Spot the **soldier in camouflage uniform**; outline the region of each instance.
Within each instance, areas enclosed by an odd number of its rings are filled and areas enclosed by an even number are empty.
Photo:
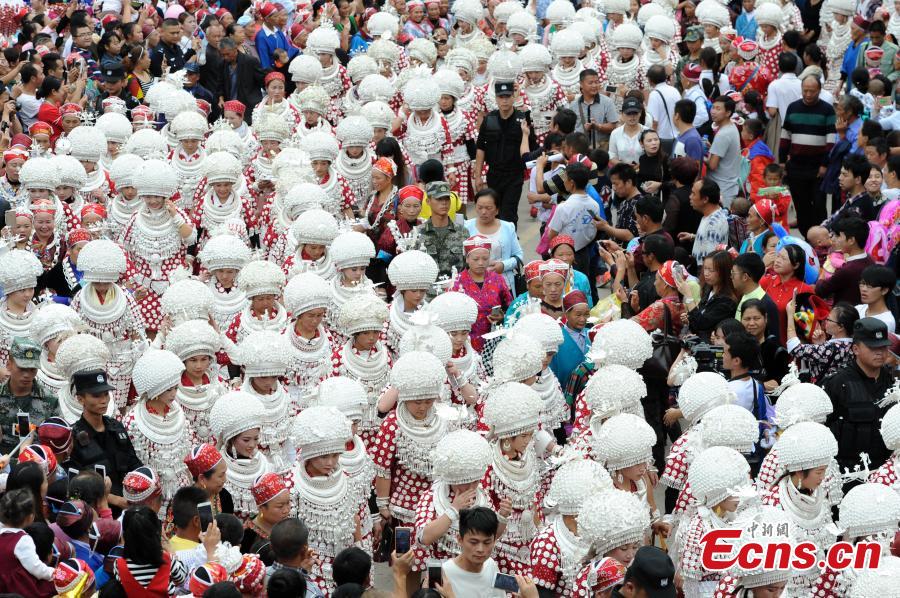
[[[29,412],[31,425],[38,426],[46,419],[59,413],[57,398],[51,390],[37,380],[36,376],[40,361],[41,348],[30,339],[22,337],[14,337],[10,350],[10,359],[8,363],[10,378],[0,386],[0,431],[2,435],[0,442],[0,453],[7,454],[18,444],[19,439],[13,428],[17,421],[17,412]]]
[[[432,211],[430,218],[423,224],[419,226],[419,240],[423,250],[431,256],[437,264],[439,269],[439,278],[451,276],[453,269],[461,271],[465,265],[463,249],[463,243],[469,236],[467,230],[462,226],[454,224],[448,216],[451,200],[451,192],[449,184],[443,181],[437,181],[426,184],[427,201]]]

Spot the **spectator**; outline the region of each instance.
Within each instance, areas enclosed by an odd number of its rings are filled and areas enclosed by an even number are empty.
[[[225,101],[236,100],[240,102],[245,106],[257,106],[262,100],[263,96],[262,89],[264,85],[265,73],[258,60],[238,51],[237,45],[233,39],[227,38],[222,40],[219,48],[223,63],[223,87],[221,94]],[[252,109],[244,111],[244,119],[247,124],[252,124]]]
[[[263,4],[259,14],[263,20],[262,26],[255,38],[255,45],[261,67],[268,70],[281,65],[276,63],[276,51],[281,50],[287,53],[288,63],[300,51],[289,43],[282,29],[287,19],[287,13],[280,3],[267,3]]]
[[[797,336],[796,325],[792,317],[787,320],[787,349],[793,359],[803,368],[808,370],[813,381],[820,384],[832,375],[852,362],[853,358],[851,335],[855,323],[860,317],[854,306],[848,303],[836,303],[824,321],[818,322],[810,341],[803,344]],[[789,314],[794,314],[795,304],[792,299],[786,309]]]
[[[614,587],[612,596],[630,596],[635,597],[657,595],[651,592],[659,589],[663,591],[658,593],[659,598],[672,598],[675,593],[669,593],[665,588],[674,587],[675,567],[670,557],[662,550],[653,546],[643,546],[637,550],[631,563],[627,570],[622,584]]]
[[[702,260],[720,246],[728,244],[728,230],[727,211],[722,208],[720,201],[720,191],[716,182],[708,178],[694,182],[690,198],[690,204],[692,209],[701,215],[701,219],[695,233],[678,232],[678,241],[692,241],[692,255],[698,266],[702,266]]]
[[[613,100],[600,92],[600,77],[595,69],[585,68],[579,76],[581,94],[569,105],[569,109],[576,115],[575,130],[583,133],[587,136],[590,148],[608,149],[610,133],[617,127],[619,119]]]
[[[608,235],[613,239],[626,242],[637,236],[638,232],[635,217],[635,205],[638,199],[642,196],[637,185],[637,173],[633,165],[625,163],[620,163],[611,168],[609,174],[614,194],[619,202],[616,217],[616,226],[610,225],[608,221],[600,219],[597,223],[597,230]]]
[[[610,163],[613,167],[621,162],[633,166],[637,165],[639,157],[642,152],[640,141],[640,134],[646,128],[640,122],[640,115],[644,109],[640,100],[632,97],[624,99],[622,110],[623,124],[612,131],[610,135],[609,146]]]
[[[566,280],[562,295],[564,295],[574,290],[578,290],[582,292],[587,296],[589,304],[593,306],[594,301],[591,293],[596,294],[596,285],[591,284],[589,276],[575,268],[576,257],[575,246],[575,241],[567,235],[557,235],[550,243],[550,258],[560,260],[566,263],[569,267],[569,275]]]
[[[27,489],[9,490],[0,497],[0,538],[2,542],[0,552],[3,556],[4,568],[2,586],[5,591],[43,598],[53,597],[56,593],[51,581],[54,570],[39,558],[34,540],[24,529],[30,525],[34,518],[35,499]]]
[[[889,332],[894,333],[896,329],[896,323],[893,311],[895,300],[892,294],[896,284],[896,275],[891,269],[880,265],[872,265],[863,270],[860,276],[859,287],[861,303],[855,306],[861,318],[875,318],[885,323]]]
[[[785,309],[788,302],[798,293],[814,293],[814,288],[804,282],[806,261],[806,253],[800,245],[794,244],[784,244],[777,251],[771,273],[766,275],[759,283],[776,305],[779,315],[779,339],[783,345],[786,341],[786,317]]]
[[[833,232],[835,224],[839,219],[854,216],[865,221],[876,220],[877,212],[873,204],[872,198],[867,191],[865,185],[873,167],[863,156],[851,155],[845,158],[841,168],[839,180],[841,189],[844,193],[846,198],[844,203],[822,224]]]
[[[702,70],[698,63],[688,61],[680,71],[682,85],[684,89],[684,96],[682,101],[689,101],[694,104],[695,109],[691,117],[687,119],[687,112],[681,116],[681,125],[689,124],[705,133],[710,129],[709,105],[703,89],[699,82]],[[678,132],[684,132],[680,127]]]
[[[759,372],[761,367],[760,354],[760,348],[756,338],[747,332],[736,332],[728,335],[725,339],[723,358],[723,366],[730,374],[728,385],[736,397],[736,404],[750,411],[759,422],[773,422],[775,413],[774,409],[766,394],[765,387],[754,377],[753,372]]]
[[[305,598],[322,598],[323,594],[315,584],[310,581],[307,573],[315,562],[315,555],[309,547],[309,530],[298,518],[289,518],[280,522],[273,527],[271,537],[271,545],[275,558],[275,563],[268,570],[267,574],[271,579],[279,570],[286,570],[295,571],[300,574],[305,585]]]
[[[478,316],[470,334],[473,347],[480,352],[483,346],[482,336],[491,330],[492,326],[500,323],[513,298],[504,278],[497,272],[488,268],[491,257],[493,242],[484,235],[477,234],[468,238],[463,244],[463,250],[465,254],[466,266],[454,282],[450,290],[462,292],[474,299],[478,304]]]
[[[685,278],[683,266],[672,260],[668,260],[657,270],[654,281],[654,286],[658,299],[648,307],[631,318],[649,332],[659,329],[669,334],[677,334],[678,328],[684,308],[681,294],[677,287],[677,278]],[[668,319],[671,325],[669,331],[665,330],[665,311],[668,311]]]
[[[860,453],[866,453],[874,464],[883,462],[889,454],[879,433],[879,423],[888,407],[879,407],[878,403],[893,384],[891,369],[885,365],[890,343],[889,330],[880,319],[864,317],[855,322],[853,329],[852,348],[855,360],[824,382],[823,388],[830,398],[834,407],[833,412],[827,417],[826,424],[831,430],[838,442],[837,464],[842,468],[851,468],[858,463]]]
[[[142,101],[144,97],[156,80],[149,71],[151,61],[150,54],[143,45],[137,45],[131,49],[125,57],[124,64],[127,66],[128,72],[126,79],[126,87],[130,95],[138,101]]]
[[[37,96],[37,91],[41,88],[44,78],[44,74],[41,65],[37,64],[25,63],[19,71],[21,79],[21,92],[17,96],[14,88],[13,97],[16,103],[16,108],[23,127],[27,129],[40,119],[36,116],[43,102]]]
[[[307,585],[304,574],[296,570],[286,568],[282,568],[273,572],[267,574],[267,594],[268,598],[296,598],[299,596],[308,596],[307,589]]]
[[[460,555],[442,564],[443,578],[460,596],[466,595],[479,596],[505,596],[505,592],[494,588],[494,580],[499,570],[491,555],[496,539],[499,523],[496,513],[490,509],[483,507],[475,507],[470,509],[463,509],[459,514],[459,530],[458,539],[461,550]]]
[[[178,488],[172,500],[172,523],[175,531],[170,541],[171,549],[177,552],[191,550],[200,544],[200,537],[203,524],[197,505],[208,501],[207,493],[199,487],[193,486]]]
[[[7,366],[9,378],[0,385],[0,427],[2,434],[0,441],[0,453],[8,455],[23,437],[27,436],[30,431],[21,431],[17,436],[11,433],[17,421],[17,412],[29,412],[31,425],[38,426],[45,420],[58,412],[58,401],[54,393],[36,378],[40,365],[41,347],[28,338],[17,336],[12,339]]]
[[[682,323],[688,325],[690,332],[707,340],[720,321],[732,317],[736,308],[735,296],[731,276],[733,262],[730,254],[723,250],[718,250],[704,257],[702,265],[702,297],[699,303],[694,303],[687,281],[677,281],[679,290],[684,297],[686,312],[682,317]]]
[[[795,55],[787,52],[782,52],[778,57],[778,67],[779,77],[769,85],[766,97],[766,108],[769,118],[779,130],[783,129],[787,114],[788,107],[793,103],[802,99],[801,81],[797,78],[796,69],[798,61]],[[784,135],[781,133],[777,140]]]
[[[674,120],[674,112],[676,103],[681,100],[681,94],[672,86],[667,83],[667,74],[664,65],[652,65],[647,72],[648,83],[653,87],[649,93],[647,102],[647,111],[651,119],[651,127],[658,132],[661,142],[663,151],[667,154],[671,154],[674,148],[675,138],[677,133]]]
[[[764,306],[760,300],[751,299],[743,303],[741,310],[741,322],[747,332],[754,337],[759,345],[761,369],[757,373],[757,378],[762,381],[767,393],[771,392],[780,385],[782,379],[788,372],[789,355],[783,344],[779,342],[778,337],[768,333],[768,321]]]
[[[749,172],[744,183],[744,192],[755,202],[760,198],[759,189],[769,186],[765,180],[765,168],[775,161],[775,157],[764,139],[765,126],[760,119],[747,119],[741,131],[741,137],[744,147],[741,154],[749,163]]]
[[[54,77],[45,77],[40,87],[36,93],[37,99],[41,100],[41,104],[38,110],[36,120],[49,124],[52,129],[51,144],[55,144],[56,140],[63,133],[62,129],[60,108],[66,97],[61,81]]]
[[[582,291],[574,290],[563,296],[563,305],[565,313],[565,321],[562,325],[563,341],[550,363],[550,367],[557,379],[561,381],[568,381],[575,368],[583,362],[591,346],[587,324],[590,313],[590,308],[587,297]]]
[[[628,283],[631,293],[628,297],[628,302],[623,305],[623,315],[629,317],[641,312],[659,298],[655,286],[656,274],[665,262],[674,259],[674,245],[670,237],[659,234],[651,234],[644,237],[639,247],[644,268],[638,273],[626,259],[625,263],[628,275]],[[620,295],[619,289],[614,287],[615,292]],[[637,266],[637,254],[633,265]]]
[[[776,305],[759,284],[760,280],[764,277],[766,268],[761,255],[753,253],[746,253],[738,256],[735,260],[731,270],[731,279],[735,292],[735,296],[740,298],[737,304],[737,309],[734,315],[735,319],[740,319],[742,306],[748,300],[755,299],[761,301],[766,314],[769,327],[766,334],[777,335],[778,331],[779,313]]]
[[[566,168],[565,188],[569,195],[567,199],[557,207],[548,225],[550,240],[559,235],[566,235],[575,241],[575,267],[584,274],[589,275],[591,271],[591,262],[593,255],[593,242],[600,227],[600,210],[597,202],[588,196],[586,191],[591,175],[590,170],[582,163],[572,161]]]
[[[431,214],[427,221],[418,227],[422,248],[435,260],[439,268],[439,277],[449,277],[464,267],[464,261],[463,242],[467,237],[466,229],[450,220],[449,212],[452,196],[449,184],[443,181],[436,181],[426,184],[426,201],[431,210]]]
[[[373,559],[364,551],[358,547],[354,546],[340,551],[336,556],[332,565],[332,574],[335,585],[339,587],[347,584],[357,584],[365,589],[372,585],[370,574]]]
[[[690,202],[692,187],[699,172],[699,162],[687,157],[677,157],[671,161],[670,166],[673,188],[665,204],[664,217],[662,224],[664,229],[674,239],[678,238],[679,233],[696,231],[702,217],[700,213],[692,209]],[[689,251],[692,245],[691,241],[687,239],[684,241],[678,240],[678,244]]]
[[[513,83],[497,82],[494,88],[498,109],[486,114],[480,126],[477,141],[477,150],[474,169],[474,180],[477,191],[486,185],[501,192],[499,219],[515,224],[518,222],[518,205],[524,178],[525,167],[522,156],[528,153],[536,144],[529,114],[518,111],[514,106],[513,98],[514,88]],[[482,175],[484,164],[489,168],[487,178],[483,180]]]
[[[652,129],[645,129],[640,136],[640,140],[643,152],[639,159],[638,172],[638,187],[648,196],[660,202],[671,178],[669,171],[669,151],[664,148],[657,132]]]
[[[820,181],[825,174],[828,155],[835,142],[835,113],[833,107],[820,99],[821,83],[817,77],[807,75],[801,83],[802,99],[789,103],[783,118],[781,138],[779,149],[779,161],[786,164],[786,182],[791,191],[798,215],[798,227],[803,235],[824,217],[824,197],[818,192]]]
[[[523,261],[523,252],[513,224],[499,219],[499,194],[491,188],[485,188],[475,194],[475,205],[476,217],[466,221],[465,226],[469,235],[481,234],[491,239],[491,255],[488,267],[495,272],[504,276],[508,289],[515,290],[514,277],[515,271]]]
[[[819,280],[816,285],[816,294],[824,299],[831,299],[835,302],[849,302],[852,306],[860,303],[859,283],[862,272],[874,263],[865,250],[869,235],[869,225],[863,220],[854,216],[849,216],[836,221],[832,227],[833,251],[842,253],[844,257],[844,263],[828,278]]]
[[[109,391],[114,387],[108,384],[106,373],[98,370],[92,370],[74,375],[73,382],[75,396],[83,410],[81,416],[73,425],[73,437],[79,439],[74,444],[71,460],[74,467],[78,469],[90,469],[97,465],[103,465],[111,482],[109,504],[122,509],[127,505],[122,497],[122,480],[127,473],[136,469],[142,465],[136,454],[123,424],[105,415],[110,399]]]
[[[156,514],[147,506],[128,509],[123,516],[123,558],[117,560],[115,566],[115,577],[128,595],[163,596],[171,595],[187,579],[188,571],[183,563],[163,548],[161,542],[162,526]],[[215,561],[215,544],[211,541],[216,538],[214,534],[208,532],[207,556],[210,561]]]
[[[184,68],[185,63],[191,59],[196,52],[193,48],[185,52],[181,48],[180,43],[182,35],[181,25],[177,19],[166,18],[161,25],[160,43],[151,51],[151,58],[150,73],[155,77],[163,77],[163,66],[169,66],[169,72],[175,72]],[[195,43],[200,41],[195,38]]]
[[[728,96],[720,96],[714,100],[710,113],[713,122],[718,128],[706,159],[708,170],[708,178],[719,185],[721,205],[726,208],[730,207],[732,200],[737,196],[739,189],[737,182],[739,178],[741,161],[741,147],[739,131],[731,119],[735,109],[735,102]]]
[[[94,104],[94,108],[97,113],[104,113],[103,101],[111,97],[118,98],[124,102],[127,109],[131,110],[137,107],[139,103],[131,94],[128,89],[126,79],[126,72],[121,62],[106,64],[101,73],[101,84],[102,92],[97,98]]]
[[[698,162],[703,160],[705,153],[703,142],[696,128],[697,119],[696,115],[698,110],[697,104],[686,98],[675,103],[673,121],[677,132],[672,157],[677,158],[686,156]],[[700,97],[704,112],[706,108],[705,98]]]

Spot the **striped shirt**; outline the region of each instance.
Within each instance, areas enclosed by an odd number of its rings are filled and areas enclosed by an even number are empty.
[[[808,105],[801,99],[790,104],[783,119],[779,156],[781,162],[789,161],[790,165],[797,169],[806,170],[813,170],[825,165],[830,151],[836,140],[835,122],[836,118],[834,107],[820,99],[814,104]]]
[[[155,565],[145,564],[146,565],[138,564],[127,558],[125,562],[129,572],[142,587],[147,588],[157,573],[159,567]],[[169,595],[176,595],[177,590],[186,580],[188,576],[188,572],[184,564],[176,557],[171,557],[168,590]],[[114,569],[116,578],[119,578],[118,568]]]

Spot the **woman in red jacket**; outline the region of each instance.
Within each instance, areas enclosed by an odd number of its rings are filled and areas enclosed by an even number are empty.
[[[62,117],[60,108],[65,100],[66,96],[61,79],[50,76],[46,76],[36,93],[36,97],[43,100],[37,113],[37,120],[44,122],[50,125],[52,129],[51,140],[51,145],[55,145],[56,141],[63,131],[61,121]]]

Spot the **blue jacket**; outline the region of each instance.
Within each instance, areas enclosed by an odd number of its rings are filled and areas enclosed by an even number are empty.
[[[551,361],[549,366],[564,389],[569,378],[574,370],[585,360],[585,356],[591,345],[589,338],[585,340],[585,348],[583,352],[575,340],[574,340],[570,331],[566,326],[561,326],[564,339],[563,343],[559,347],[558,351]]]
[[[517,264],[517,260],[524,263],[524,255],[516,233],[515,227],[512,223],[500,220],[501,227],[498,232],[500,238],[501,252],[501,259],[504,264],[504,270],[503,275],[511,292],[515,294],[514,275]],[[479,233],[476,226],[476,219],[473,218],[465,221],[465,227],[469,234],[471,236]]]
[[[261,67],[266,70],[273,68],[274,58],[273,56],[276,49],[282,49],[286,51],[290,60],[299,53],[298,49],[290,45],[283,31],[277,30],[272,34],[267,34],[265,29],[261,28],[258,32],[255,38],[255,46],[258,54]]]
[[[737,34],[745,39],[755,40],[758,27],[755,16],[749,16],[745,10],[736,18],[735,27]]]

